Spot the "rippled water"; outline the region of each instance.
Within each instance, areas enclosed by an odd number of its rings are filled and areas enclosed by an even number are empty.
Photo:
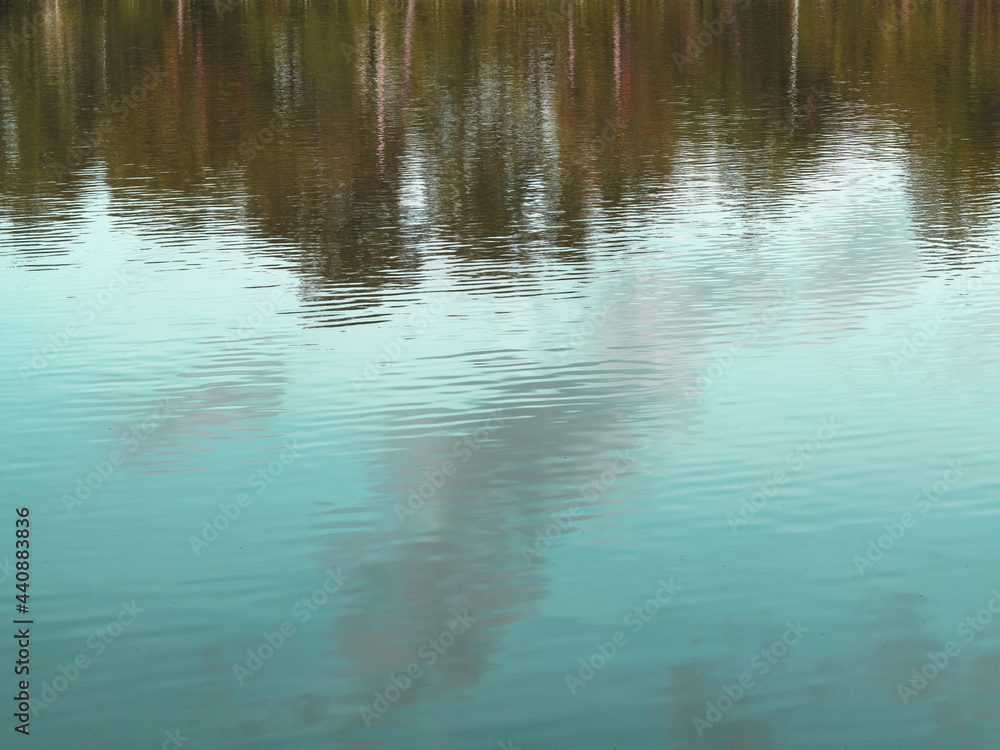
[[[0,246],[6,507],[31,506],[32,742],[38,748],[619,748],[992,748],[1000,720],[1000,576],[996,551],[1000,350],[998,148],[1000,144],[1000,2],[694,2],[247,2],[79,3],[0,3]],[[8,510],[1,558],[14,559],[14,513]]]

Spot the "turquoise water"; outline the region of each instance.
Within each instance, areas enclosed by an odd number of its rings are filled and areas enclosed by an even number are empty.
[[[865,256],[852,250],[857,224],[833,224],[817,239],[793,207],[765,222],[760,252],[735,256],[717,237],[698,238],[699,201],[636,223],[635,237],[595,237],[588,266],[568,275],[556,261],[540,261],[528,280],[496,280],[428,251],[427,267],[416,285],[383,296],[368,325],[321,325],[307,286],[284,262],[264,259],[265,242],[245,227],[237,240],[209,218],[188,229],[164,221],[178,206],[158,206],[161,229],[132,236],[120,202],[93,200],[80,218],[60,262],[46,269],[8,254],[3,313],[23,323],[5,336],[5,362],[32,368],[28,355],[74,320],[81,328],[25,383],[11,366],[4,376],[8,497],[32,506],[38,673],[48,682],[117,614],[122,600],[144,611],[35,722],[40,742],[82,730],[112,746],[151,744],[175,725],[203,746],[315,747],[321,741],[416,747],[492,746],[501,739],[532,746],[697,746],[692,720],[752,667],[753,657],[797,621],[809,631],[702,740],[720,748],[748,733],[758,747],[862,747],[898,743],[937,748],[948,733],[982,744],[993,729],[998,630],[985,629],[911,705],[902,705],[896,686],[990,600],[998,581],[993,563],[998,305],[995,265],[928,270],[901,225]],[[359,710],[413,662],[424,666],[423,678],[366,729]],[[287,644],[240,686],[233,668],[286,620],[297,627]],[[566,679],[618,630],[629,636],[610,662],[572,694]],[[448,627],[456,610],[477,619],[431,666],[419,648]],[[905,510],[916,514],[915,524],[870,567],[856,562]],[[305,623],[292,609],[326,581],[329,568],[349,578]],[[82,501],[76,487],[116,450],[123,462]],[[86,325],[77,310],[105,290],[117,272],[128,281]],[[627,615],[656,596],[662,578],[680,588],[647,622]],[[781,470],[786,481],[749,512],[740,503]],[[216,538],[205,527],[221,506],[240,512]],[[906,214],[899,195],[886,191],[878,215]],[[961,462],[962,477],[936,497],[951,462]],[[321,313],[350,315],[347,299]],[[910,499],[928,487],[933,507]],[[424,484],[430,497],[407,501]]]
[[[949,156],[914,147],[897,103],[871,102],[834,75],[822,126],[768,142],[754,140],[771,116],[730,91],[722,102],[700,101],[710,83],[677,80],[670,137],[639,134],[617,146],[631,154],[581,167],[553,188],[544,169],[561,146],[546,110],[506,109],[501,71],[450,87],[473,86],[478,123],[453,135],[456,151],[442,157],[437,102],[429,92],[400,103],[406,85],[376,17],[372,64],[384,53],[392,73],[342,88],[294,64],[297,35],[283,26],[268,31],[285,58],[257,59],[254,76],[272,75],[276,97],[302,102],[288,138],[262,149],[243,175],[228,173],[229,153],[184,175],[175,138],[154,117],[94,154],[58,190],[36,176],[0,192],[1,315],[6,506],[31,508],[32,715],[30,740],[37,748],[989,748],[1000,726],[1000,264],[996,192],[948,169]],[[204,61],[230,48],[209,40],[213,16],[142,18],[142,28],[185,33],[171,96],[197,89]],[[366,151],[318,156],[335,149],[345,94],[383,91],[389,140]],[[490,172],[490,144],[503,142],[541,164],[510,166],[511,174]],[[550,101],[564,82],[539,55],[536,101]],[[981,175],[997,175],[984,144],[966,137],[955,159],[980,156]],[[635,41],[634,99],[653,86]],[[604,28],[621,75],[621,27],[618,15]],[[568,219],[552,197],[570,195],[580,210]],[[945,159],[939,172],[915,166],[917,156]],[[787,57],[779,81],[760,85],[786,96]],[[642,8],[623,11],[637,40]],[[745,43],[770,32],[747,23]],[[614,176],[629,157],[646,166]]]

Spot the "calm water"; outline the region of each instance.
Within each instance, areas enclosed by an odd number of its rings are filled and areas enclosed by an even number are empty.
[[[1000,415],[1000,2],[853,0],[554,2],[329,1],[101,3],[0,2],[0,226],[4,511],[2,559],[14,560],[14,507],[31,506],[32,736],[15,740],[36,748],[211,748],[482,750],[993,748],[1000,725],[999,435]],[[5,696],[14,691],[12,638],[4,629]],[[14,612],[14,577],[4,571],[4,617]]]

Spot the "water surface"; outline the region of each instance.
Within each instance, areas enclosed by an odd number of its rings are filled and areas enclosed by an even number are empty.
[[[40,747],[161,747],[179,729],[184,748],[630,748],[909,748],[988,748],[1000,727],[998,551],[999,288],[1000,6],[995,2],[730,2],[244,2],[44,2],[0,5],[0,230],[5,498],[32,508],[32,687],[36,703],[29,741]],[[80,653],[90,664],[71,681],[62,676]]]

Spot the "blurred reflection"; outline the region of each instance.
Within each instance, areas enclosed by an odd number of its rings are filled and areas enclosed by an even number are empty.
[[[693,175],[677,171],[678,161],[712,151],[730,155],[729,197],[749,205],[761,198],[753,171],[766,175],[767,200],[776,203],[800,189],[793,177],[819,171],[832,141],[860,136],[857,116],[895,123],[894,140],[871,141],[881,158],[904,170],[918,234],[932,256],[962,254],[988,227],[997,180],[999,58],[993,54],[997,0],[900,10],[889,0],[801,5],[796,0],[729,2],[722,8],[695,0],[668,2],[463,3],[447,9],[413,0],[354,0],[319,5],[283,2],[219,5],[191,0],[139,5],[114,0],[89,8],[60,0],[0,5],[0,177],[15,221],[30,221],[52,197],[83,201],[94,181],[120,192],[141,178],[150,206],[168,192],[233,202],[310,275],[330,282],[351,278],[371,289],[407,283],[421,270],[421,247],[465,259],[512,261],[520,266],[556,249],[567,263],[581,261],[601,212],[638,204],[670,187],[682,202]],[[163,83],[146,93],[138,89],[150,69],[163,71]],[[277,133],[267,129],[276,112],[290,120]],[[818,107],[808,101],[812,91],[828,92],[829,101]]]

